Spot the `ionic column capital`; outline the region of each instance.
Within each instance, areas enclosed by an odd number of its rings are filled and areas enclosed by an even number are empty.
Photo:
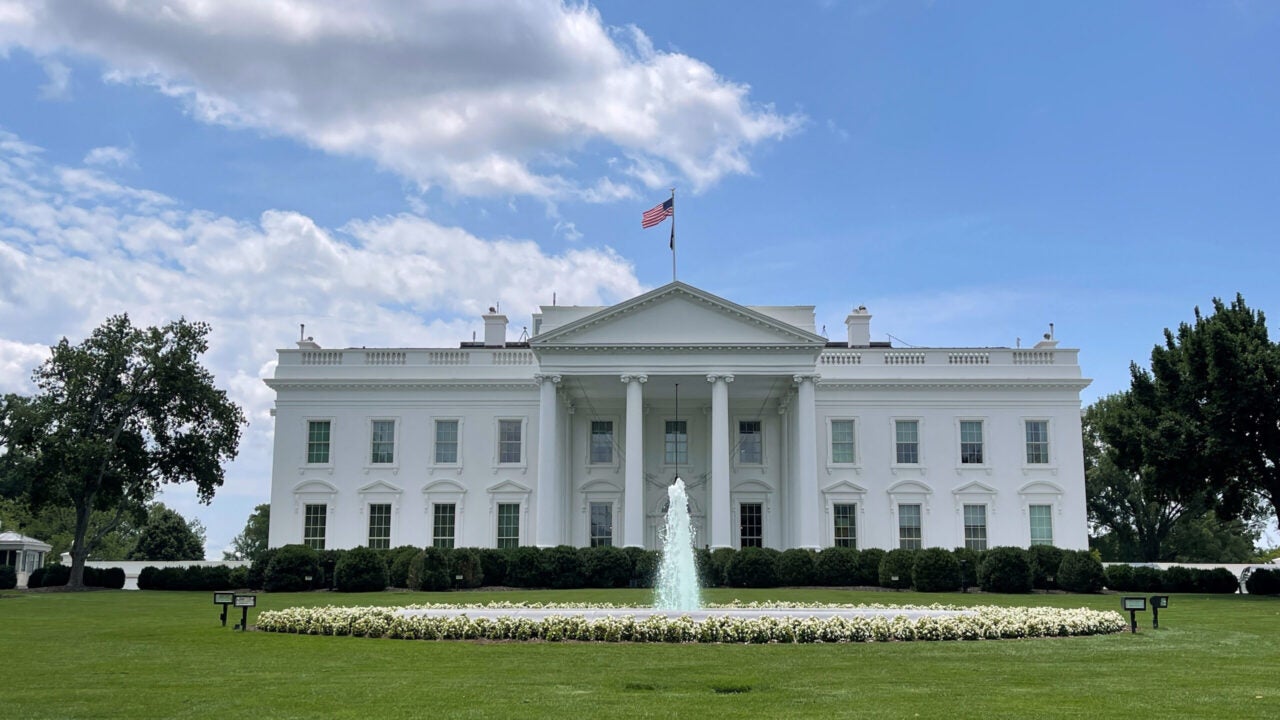
[[[706,382],[713,383],[718,380],[722,380],[727,383],[732,383],[735,378],[733,374],[718,374],[712,373],[706,375]]]
[[[808,374],[797,374],[793,375],[793,382],[797,385],[801,385],[807,381],[814,383],[820,378],[820,375],[816,373],[810,373]]]
[[[642,383],[646,383],[648,378],[646,374],[624,374],[620,376],[620,381],[624,383],[637,382]]]
[[[535,383],[540,385],[544,382],[550,382],[553,384],[559,384],[562,380],[562,376],[558,374],[550,374],[536,373],[534,376]]]

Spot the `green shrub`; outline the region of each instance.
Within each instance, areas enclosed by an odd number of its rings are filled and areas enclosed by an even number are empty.
[[[249,567],[240,566],[231,569],[230,576],[230,589],[245,589],[250,587],[248,583],[249,571]]]
[[[838,587],[858,585],[858,573],[859,551],[853,548],[845,547],[830,547],[822,549],[818,554],[815,565],[816,582],[821,585],[831,587]]]
[[[1280,595],[1280,569],[1254,568],[1250,572],[1246,580],[1246,589],[1250,595]]]
[[[337,563],[348,550],[344,549],[326,549],[317,551],[320,567],[322,572],[321,575],[313,585],[312,589],[335,588],[334,575]]]
[[[494,548],[483,548],[478,550],[480,560],[483,582],[489,586],[503,586],[507,584],[507,555],[506,551]]]
[[[543,561],[548,575],[546,582],[550,587],[558,589],[570,589],[583,587],[583,572],[577,548],[566,545],[559,545],[543,551],[544,557]]]
[[[632,573],[632,566],[630,558],[621,548],[610,546],[580,548],[580,560],[585,586],[596,588],[619,588],[628,586]]]
[[[515,587],[526,588],[546,587],[548,583],[546,578],[547,574],[542,553],[537,547],[527,546],[522,546],[507,550],[507,583]]]
[[[1214,568],[1212,569],[1198,569],[1194,571],[1193,584],[1195,592],[1218,594],[1231,594],[1239,591],[1239,582],[1235,574],[1225,568]]]
[[[46,571],[44,567],[33,570],[30,574],[29,573],[27,586],[29,589],[33,589],[43,587],[43,581]]]
[[[987,592],[1010,593],[1029,593],[1033,587],[1033,567],[1027,551],[1018,547],[1005,546],[988,549],[979,567],[978,580],[980,588]]]
[[[266,570],[269,566],[277,551],[277,548],[264,548],[254,555],[245,582],[245,586],[251,589],[260,590],[264,588],[265,584]]]
[[[1133,585],[1133,574],[1132,567],[1126,564],[1112,564],[1104,568],[1105,584],[1108,589],[1119,592],[1127,591]]]
[[[407,581],[410,589],[420,591],[447,591],[451,586],[452,581],[449,573],[449,569],[447,553],[443,548],[427,547],[419,552],[411,563]]]
[[[802,549],[788,549],[780,553],[777,562],[777,573],[779,583],[784,586],[810,586],[815,584],[816,572],[815,554],[812,550]]]
[[[912,573],[916,550],[895,549],[887,552],[881,561],[878,573],[878,584],[882,587],[894,589],[905,589],[912,586]]]
[[[729,585],[733,587],[769,588],[778,586],[777,570],[773,555],[761,548],[749,547],[737,551],[726,568],[726,575]]]
[[[336,590],[344,592],[377,592],[385,590],[387,586],[387,569],[384,553],[365,547],[356,547],[339,557],[334,570],[334,586]]]
[[[729,564],[737,554],[737,550],[726,547],[710,550],[710,566],[706,574],[713,580],[713,586],[722,587],[729,585],[727,570]]]
[[[46,565],[43,570],[39,585],[33,586],[28,581],[28,587],[54,587],[65,586],[69,581],[72,567],[64,565],[57,564],[55,565]]]
[[[1195,592],[1195,571],[1191,568],[1175,565],[1167,568],[1162,572],[1160,579],[1160,590],[1164,592],[1175,592],[1179,593],[1190,592]]]
[[[104,568],[101,573],[100,579],[102,583],[102,587],[110,589],[123,589],[126,581],[126,573],[122,567]]]
[[[929,548],[916,551],[911,575],[914,588],[921,592],[951,592],[960,589],[961,579],[959,562],[952,552],[942,548]]]
[[[1102,564],[1093,551],[1085,550],[1064,551],[1062,560],[1056,574],[1057,583],[1061,588],[1074,593],[1096,593],[1101,591],[1106,580]]]
[[[858,555],[857,578],[854,584],[858,586],[875,587],[880,585],[879,576],[880,567],[887,552],[879,548],[869,548],[860,551]]]
[[[1028,550],[1029,556],[1034,565],[1033,588],[1044,590],[1055,589],[1062,586],[1057,579],[1057,573],[1065,555],[1065,551],[1052,545],[1033,545]]]
[[[977,587],[977,573],[981,563],[982,553],[968,548],[959,547],[952,550],[960,569],[961,591],[966,590],[971,587]]]
[[[388,583],[390,587],[401,588],[409,588],[408,579],[410,567],[422,549],[414,546],[399,546],[388,551]]]
[[[656,581],[660,557],[658,552],[635,547],[630,547],[624,549],[632,563],[632,575],[629,584],[635,587],[653,587]]]
[[[1155,567],[1138,566],[1133,568],[1133,578],[1131,586],[1128,590],[1138,592],[1157,592],[1161,591],[1163,584],[1163,571]]]
[[[485,579],[479,553],[475,548],[458,548],[448,552],[449,569],[452,585],[456,589],[472,589],[480,587]]]
[[[14,589],[17,585],[17,572],[13,566],[0,566],[0,590]]]
[[[322,574],[318,554],[315,550],[305,545],[291,544],[276,549],[264,574],[263,589],[269,592],[296,592],[309,590],[315,587]],[[307,576],[312,578],[309,582]]]
[[[695,548],[694,553],[695,566],[698,578],[699,586],[701,588],[715,587],[717,585],[714,567],[711,552],[708,548]]]

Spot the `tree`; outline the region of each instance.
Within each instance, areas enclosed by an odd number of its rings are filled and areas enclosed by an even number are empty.
[[[128,560],[204,560],[205,534],[203,526],[197,521],[189,521],[180,514],[159,502],[148,507],[148,519],[142,527],[135,546],[129,555]]]
[[[193,482],[200,500],[207,503],[224,480],[223,463],[235,457],[244,416],[198,360],[207,348],[208,324],[181,319],[162,327],[134,328],[127,315],[111,316],[78,346],[63,338],[32,376],[38,392],[30,397],[6,395],[0,403],[0,445],[4,445],[6,472],[20,479],[29,505],[35,512],[46,507],[71,507],[75,516],[68,587],[82,587],[85,559],[131,511],[151,500],[162,483]],[[102,526],[89,533],[94,510],[111,515]]]
[[[1206,317],[1196,307],[1194,324],[1181,323],[1176,335],[1166,328],[1164,344],[1152,350],[1150,371],[1131,365],[1131,399],[1150,423],[1140,435],[1140,456],[1148,480],[1181,496],[1199,494],[1211,498],[1219,518],[1253,518],[1259,500],[1269,503],[1273,511],[1280,510],[1280,346],[1269,340],[1263,312],[1250,310],[1240,295],[1228,306],[1215,297],[1213,314]]]
[[[270,504],[261,504],[256,506],[248,519],[244,530],[232,540],[232,549],[223,553],[223,560],[251,560],[256,558],[261,551],[267,548],[270,520]]]

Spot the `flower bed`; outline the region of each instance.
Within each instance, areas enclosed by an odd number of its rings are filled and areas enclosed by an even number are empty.
[[[264,631],[320,635],[345,635],[402,639],[457,640],[461,639],[627,642],[714,643],[786,643],[969,640],[1072,636],[1117,633],[1127,628],[1127,621],[1119,612],[1038,607],[883,606],[802,605],[791,603],[759,603],[710,606],[709,610],[725,609],[725,615],[712,615],[700,621],[678,615],[638,618],[631,614],[639,609],[595,604],[569,604],[553,605],[500,603],[487,605],[414,605],[399,607],[298,607],[260,613],[257,628]],[[511,614],[492,618],[467,616],[466,609],[511,610]],[[733,617],[733,609],[776,610],[781,614],[756,617]],[[560,610],[564,613],[537,619],[519,616],[522,609]],[[847,610],[849,614],[819,618],[805,616],[805,610]],[[412,615],[401,611],[418,609],[453,610],[451,615]],[[964,614],[907,616],[907,611],[938,611]],[[604,617],[586,617],[580,613],[585,610],[617,611]]]

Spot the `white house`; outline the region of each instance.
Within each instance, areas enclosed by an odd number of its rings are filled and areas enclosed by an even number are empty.
[[[542,306],[528,342],[507,342],[507,317],[485,314],[484,340],[449,348],[324,349],[308,339],[280,352],[275,377],[265,381],[277,393],[270,546],[304,542],[316,547],[599,545],[657,547],[669,484],[679,475],[687,483],[698,545],[715,547],[974,547],[1049,543],[1066,548],[1087,548],[1079,392],[1086,386],[1074,351],[1047,340],[1032,348],[900,349],[870,340],[870,314],[860,307],[847,316],[848,339],[833,343],[816,333],[813,306],[747,307],[675,281],[612,307]]]

